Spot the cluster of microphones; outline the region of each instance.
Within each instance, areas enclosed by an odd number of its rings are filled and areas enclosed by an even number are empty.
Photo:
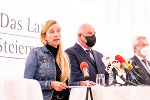
[[[113,77],[114,77],[112,82],[113,83],[109,84],[109,86],[119,84],[121,86],[134,85],[132,86],[142,85],[139,81],[139,79],[143,79],[144,80],[134,69],[136,69],[137,66],[132,66],[131,64],[131,60],[128,61],[123,58],[122,56],[118,55],[116,55],[115,58],[115,60],[112,60],[108,57],[103,57],[102,60],[105,66],[106,66],[105,70],[110,74],[111,73],[113,73]],[[89,75],[88,64],[86,62],[82,62],[80,65],[80,68],[84,76],[85,81],[86,80],[89,80]],[[122,80],[123,80],[124,83],[118,83],[116,79],[116,75],[117,76]]]

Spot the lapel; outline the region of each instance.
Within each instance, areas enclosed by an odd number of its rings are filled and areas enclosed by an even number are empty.
[[[135,61],[137,64],[135,65],[140,65],[137,67],[141,66],[139,67],[144,70],[149,74],[144,66],[139,59],[135,56],[134,57]]]
[[[92,50],[95,61],[95,65],[96,63],[98,73],[103,73],[104,71],[102,67],[103,66],[99,67],[98,65],[102,65],[101,64],[101,60],[99,56],[98,53],[93,50]],[[105,66],[105,65],[104,64],[104,66]]]
[[[95,65],[94,61],[92,59],[84,50],[81,46],[76,43],[74,46],[76,50],[82,57],[87,59],[88,61],[94,65]]]
[[[98,57],[97,53],[93,50],[92,51],[96,65],[98,65],[98,64],[100,60],[101,59],[97,59]]]
[[[148,61],[147,61],[149,66],[150,66],[150,62]]]

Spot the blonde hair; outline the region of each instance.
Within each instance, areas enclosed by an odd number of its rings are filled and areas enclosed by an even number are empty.
[[[56,57],[56,61],[61,71],[61,76],[60,81],[64,83],[66,83],[67,78],[68,80],[69,74],[69,65],[68,58],[66,54],[63,50],[62,42],[60,42],[58,51]],[[43,36],[46,35],[46,31],[53,25],[58,23],[57,22],[53,20],[50,20],[46,21],[46,22],[41,31],[40,37],[41,41],[44,45],[47,45],[48,44],[46,40],[45,40]]]

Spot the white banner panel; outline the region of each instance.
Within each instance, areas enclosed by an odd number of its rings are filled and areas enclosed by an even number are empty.
[[[40,32],[42,25],[38,23],[31,20],[31,18],[18,18],[20,17],[15,18],[16,14],[14,17],[13,15],[9,15],[9,13],[1,12],[0,13],[0,69],[1,67],[0,74],[1,72],[0,78],[4,78],[9,77],[9,78],[14,77],[19,78],[17,77],[23,78],[23,74],[25,66],[25,62],[28,55],[31,49],[35,47],[40,46],[42,45],[40,41]]]

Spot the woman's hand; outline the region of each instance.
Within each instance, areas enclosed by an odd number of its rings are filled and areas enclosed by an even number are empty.
[[[52,81],[50,84],[52,88],[53,88],[57,91],[63,91],[61,90],[65,89],[69,87],[67,85],[62,83],[63,82],[56,81]]]
[[[87,86],[88,82],[89,82],[89,85],[92,86],[96,85],[96,83],[92,81],[83,81],[81,82],[81,86]]]

